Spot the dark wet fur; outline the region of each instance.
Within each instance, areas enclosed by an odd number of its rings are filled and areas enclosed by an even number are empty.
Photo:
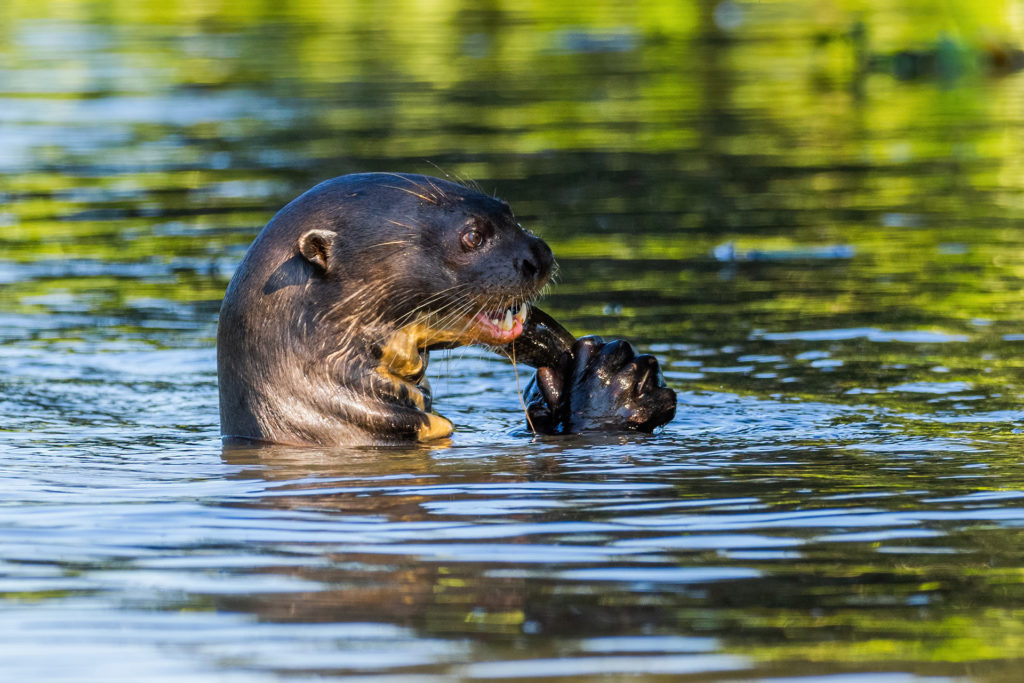
[[[506,202],[442,179],[402,174],[363,174],[340,177],[320,184],[284,207],[257,236],[231,281],[222,306],[218,335],[221,430],[225,440],[321,445],[406,443],[417,439],[430,424],[431,390],[423,377],[429,350],[468,343],[459,334],[476,313],[496,313],[534,299],[553,273],[552,253],[544,242],[520,227]],[[499,350],[518,361],[541,368],[527,393],[529,415],[540,432],[651,430],[669,420],[675,411],[675,394],[665,387],[652,356],[636,356],[627,343],[575,338],[543,312],[533,308],[521,339]],[[412,355],[402,352],[397,370],[382,362],[389,340],[412,323],[455,333],[453,339],[412,344]],[[459,236],[470,227],[487,236],[484,248],[464,249]]]
[[[535,296],[550,274],[553,258],[543,241],[520,228],[507,203],[441,179],[402,174],[364,174],[339,177],[318,185],[283,208],[257,237],[228,287],[221,313],[217,342],[223,436],[302,444],[410,441],[428,420],[405,387],[389,381],[375,371],[381,360],[381,347],[395,330],[426,312],[441,320],[504,308]],[[469,222],[491,235],[487,254],[467,254],[459,247],[458,232]],[[421,388],[429,411],[429,388]]]
[[[598,336],[588,336],[577,340],[547,314],[535,308],[525,326],[523,335],[509,346],[512,353],[539,370],[523,394],[531,427],[537,432],[549,434],[601,431],[629,431],[650,432],[671,420],[675,414],[677,401],[675,392],[666,385],[657,360],[650,354],[638,355],[630,344],[622,339],[606,342]]]

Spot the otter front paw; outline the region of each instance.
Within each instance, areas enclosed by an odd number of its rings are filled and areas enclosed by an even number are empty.
[[[628,342],[619,340],[606,343],[598,336],[589,336],[576,340],[570,353],[563,353],[557,367],[541,367],[527,389],[527,411],[534,430],[546,433],[576,433],[588,431],[635,431],[650,432],[672,419],[676,409],[676,394],[665,385],[656,359],[650,355],[638,355]]]

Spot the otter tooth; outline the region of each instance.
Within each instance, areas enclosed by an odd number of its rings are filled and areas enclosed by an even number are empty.
[[[513,316],[511,310],[506,310],[505,315],[503,322],[503,330],[511,330],[513,326]]]
[[[521,322],[525,322],[528,310],[527,304],[525,302],[520,305],[516,316]]]

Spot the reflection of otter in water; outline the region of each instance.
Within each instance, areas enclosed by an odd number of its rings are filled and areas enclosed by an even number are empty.
[[[221,430],[225,438],[297,444],[383,444],[435,439],[452,433],[451,422],[431,412],[431,395],[425,376],[428,351],[468,344],[521,346],[528,362],[545,366],[532,393],[531,414],[545,431],[633,428],[650,429],[670,419],[675,409],[674,394],[660,383],[656,362],[649,356],[636,357],[627,345],[583,340],[570,350],[571,337],[542,313],[540,325],[528,318],[530,302],[548,280],[554,260],[546,243],[521,228],[504,202],[444,180],[415,175],[363,174],[340,177],[320,184],[284,207],[256,238],[229,285],[221,311],[218,336]]]

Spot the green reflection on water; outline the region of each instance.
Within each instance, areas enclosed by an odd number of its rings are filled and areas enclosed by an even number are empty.
[[[971,491],[1019,491],[1022,342],[1006,335],[1024,334],[1024,174],[1022,74],[996,70],[991,62],[1024,35],[1020,8],[1004,2],[739,2],[746,17],[736,28],[722,29],[713,3],[425,3],[16,2],[0,7],[0,106],[9,132],[0,131],[0,259],[16,273],[0,288],[0,312],[57,320],[55,329],[23,326],[34,343],[59,352],[63,342],[143,341],[161,349],[210,344],[217,301],[245,247],[274,210],[316,181],[346,172],[386,169],[465,176],[508,199],[526,224],[548,238],[562,264],[548,307],[576,331],[627,336],[663,355],[675,386],[694,395],[724,394],[852,408],[833,424],[876,424],[877,444],[811,433],[791,446],[838,460],[840,467],[791,466],[784,473],[802,485],[778,490],[765,471],[730,473],[732,485],[756,487],[775,507],[799,508],[807,486],[818,496],[865,492],[959,494],[968,466],[985,465],[969,482]],[[929,539],[892,542],[889,557],[868,546],[818,544],[799,560],[750,565],[775,574],[776,603],[745,595],[734,610],[728,589],[705,596],[594,593],[599,607],[660,608],[659,626],[712,631],[729,650],[765,662],[900,665],[1018,660],[1022,649],[1020,533],[994,523],[950,525],[936,543],[951,553],[898,552],[909,543],[934,550]],[[420,603],[424,632],[516,635],[525,612],[494,597],[508,588],[462,567],[453,574],[387,569]],[[952,40],[955,67],[902,80],[887,60],[900,51],[936,52]],[[766,334],[861,329],[890,333],[929,332],[943,339],[900,341],[854,336],[770,338]],[[966,449],[951,456],[913,443],[943,438]],[[843,258],[793,257],[804,249],[849,247]],[[547,585],[532,598],[543,603],[572,602]],[[679,483],[679,498],[702,494],[694,480]],[[911,496],[884,509],[919,509],[922,501]],[[718,246],[759,259],[721,259]],[[151,268],[117,273],[125,263]],[[884,450],[910,442],[910,453]],[[863,48],[854,40],[863,21]]]

